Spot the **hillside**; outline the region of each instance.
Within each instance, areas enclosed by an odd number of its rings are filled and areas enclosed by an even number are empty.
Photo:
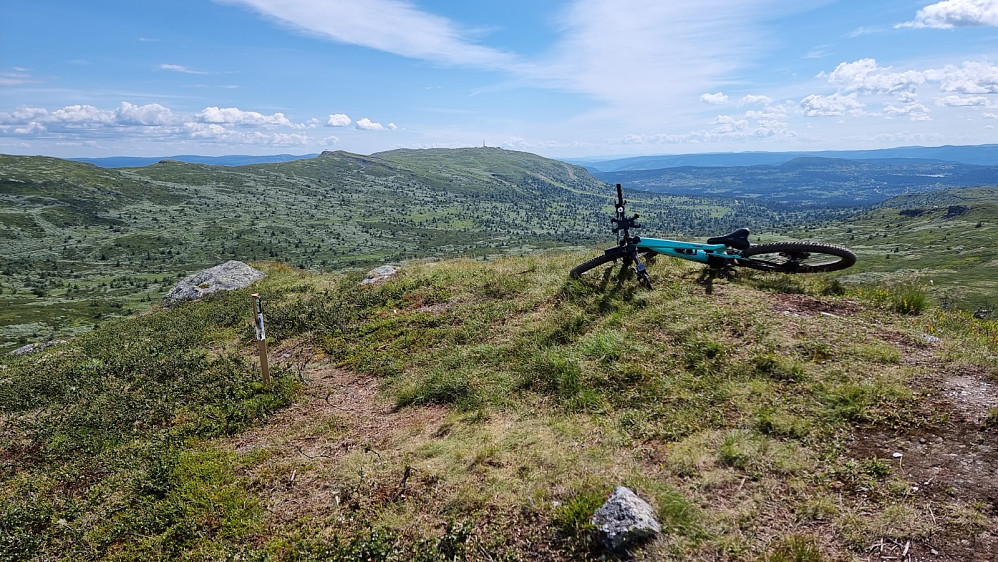
[[[900,159],[854,160],[813,157],[799,157],[777,165],[714,167],[686,166],[648,170],[604,172],[594,172],[594,177],[612,183],[622,183],[633,188],[668,194],[742,198],[758,201],[818,207],[841,206],[858,206],[878,204],[891,197],[911,192],[930,192],[946,188],[998,185],[998,165],[987,166],[937,161]]]
[[[455,150],[398,150],[367,156],[338,152],[286,162],[232,167],[167,161],[140,168],[110,169],[52,158],[0,156],[0,339],[0,349],[79,332],[106,319],[149,307],[181,277],[230,259],[282,261],[304,269],[339,271],[432,256],[493,256],[522,253],[545,247],[586,246],[607,241],[612,188],[589,175],[583,168],[521,152],[478,148]],[[675,197],[633,193],[654,232],[707,236],[748,224],[761,231],[813,221],[815,213],[698,197]]]
[[[998,324],[957,313],[905,305],[908,295],[885,290],[849,289],[824,278],[751,274],[700,285],[700,267],[664,258],[650,266],[656,290],[640,290],[633,280],[599,273],[575,282],[563,274],[591,252],[547,252],[493,261],[411,262],[384,285],[359,285],[361,274],[323,274],[258,262],[270,276],[248,289],[115,322],[33,355],[0,357],[0,515],[2,560],[240,559],[245,560],[574,560],[606,557],[592,540],[588,518],[615,485],[628,485],[653,505],[665,531],[633,554],[641,559],[770,560],[930,559],[944,561],[989,560],[998,555],[996,469]],[[269,389],[258,382],[248,305],[250,290],[264,296],[275,381]]]
[[[787,235],[804,238],[840,240],[859,254],[860,260],[842,279],[858,283],[896,285],[913,284],[923,287],[940,305],[973,310],[979,307],[994,310],[998,304],[998,283],[994,271],[998,263],[998,187],[982,188],[952,189],[923,194],[909,194],[892,198],[875,208],[841,221],[818,223],[807,228],[793,230]]]

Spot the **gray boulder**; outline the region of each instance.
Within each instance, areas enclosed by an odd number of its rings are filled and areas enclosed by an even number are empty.
[[[626,487],[617,486],[607,501],[593,514],[592,522],[596,529],[599,540],[607,548],[613,550],[631,546],[652,538],[661,532],[661,527],[655,516],[651,506]]]
[[[245,287],[266,276],[263,272],[255,269],[240,261],[231,260],[220,265],[199,272],[188,277],[179,283],[164,296],[164,305],[168,307],[179,302],[198,299],[207,294],[221,290],[231,290]]]
[[[397,269],[390,265],[383,265],[369,271],[361,282],[363,284],[368,284],[384,282],[384,281],[397,274]]]

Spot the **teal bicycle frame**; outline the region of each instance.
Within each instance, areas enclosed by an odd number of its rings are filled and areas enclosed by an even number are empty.
[[[729,253],[728,248],[725,244],[707,244],[641,237],[635,246],[640,250],[649,250],[662,255],[711,265],[720,264],[717,260],[734,260],[739,254]]]

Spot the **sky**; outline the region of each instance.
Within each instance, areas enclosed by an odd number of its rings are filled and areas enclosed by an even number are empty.
[[[450,148],[489,145],[556,158],[582,158],[714,152],[859,149],[998,143],[998,0],[740,0],[86,0],[3,0],[0,4],[0,153],[64,157],[307,154],[336,149],[365,155],[397,148]]]

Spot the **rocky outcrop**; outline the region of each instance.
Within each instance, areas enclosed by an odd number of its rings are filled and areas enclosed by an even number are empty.
[[[381,283],[395,275],[396,275],[398,270],[394,267],[390,265],[383,265],[369,271],[361,283],[364,284]]]
[[[600,542],[608,549],[615,550],[632,546],[652,538],[661,532],[661,527],[654,514],[653,508],[627,487],[618,486],[607,500],[593,515],[592,522],[596,529]]]
[[[179,302],[198,299],[207,294],[221,290],[231,290],[245,287],[266,276],[263,272],[255,269],[240,261],[232,260],[225,263],[202,271],[188,277],[179,283],[164,296],[164,306],[168,307]]]

